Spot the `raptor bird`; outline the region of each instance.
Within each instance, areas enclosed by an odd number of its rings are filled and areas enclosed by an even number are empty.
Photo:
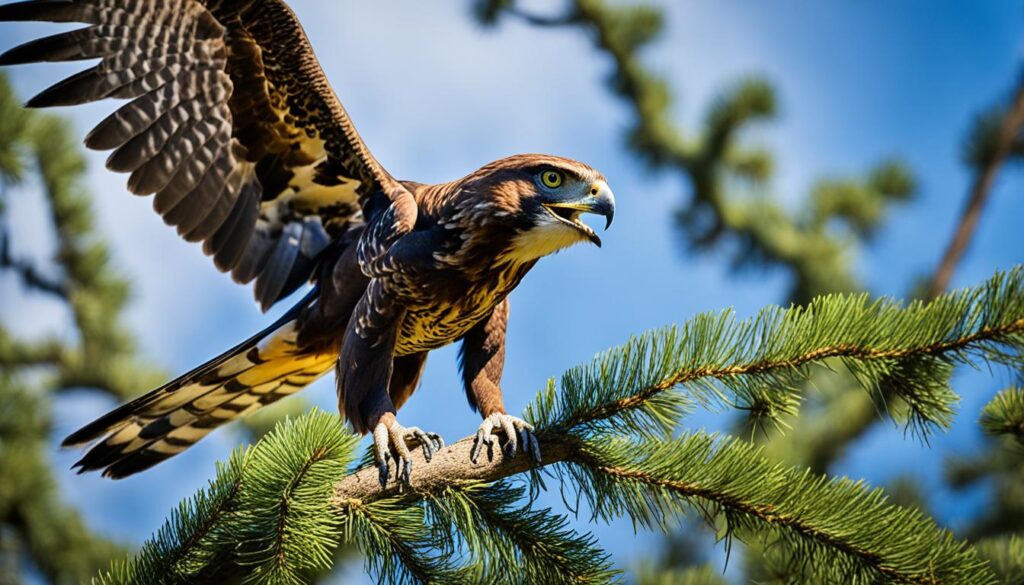
[[[460,179],[435,186],[394,179],[372,155],[333,92],[294,13],[282,0],[32,0],[0,6],[1,21],[75,22],[88,26],[21,44],[0,56],[0,64],[99,59],[95,64],[41,92],[26,104],[30,107],[77,105],[110,97],[130,100],[97,125],[84,139],[88,148],[112,151],[106,163],[111,170],[128,173],[128,190],[137,195],[154,195],[153,208],[188,241],[200,242],[217,267],[241,283],[254,283],[255,298],[264,310],[310,281],[312,290],[277,322],[214,359],[91,422],[65,439],[67,447],[96,442],[76,465],[80,471],[103,470],[104,475],[121,479],[180,453],[223,424],[293,393],[335,368],[339,409],[357,433],[372,432],[381,480],[410,481],[410,449],[422,448],[427,459],[444,444],[436,434],[400,426],[395,413],[416,389],[429,351],[461,340],[461,372],[469,404],[483,416],[471,458],[504,437],[504,454],[541,457],[530,425],[504,411],[501,388],[509,294],[540,258],[581,241],[601,245],[597,234],[579,219],[584,212],[605,216],[607,229],[614,214],[614,197],[602,174],[584,164],[555,156],[524,154],[497,160]]]

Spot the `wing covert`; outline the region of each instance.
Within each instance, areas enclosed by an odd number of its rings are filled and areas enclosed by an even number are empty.
[[[0,55],[0,64],[99,59],[99,63],[41,92],[26,104],[35,107],[74,105],[111,97],[131,100],[93,128],[85,140],[89,148],[112,151],[106,165],[112,170],[129,173],[128,189],[137,195],[154,195],[154,209],[187,240],[200,242],[217,267],[242,283],[255,281],[254,294],[264,310],[309,279],[318,255],[333,238],[402,201],[404,229],[411,229],[408,205],[413,197],[381,167],[362,141],[329,84],[295,15],[281,0],[33,0],[0,6],[0,20],[85,23],[86,27],[32,41]]]

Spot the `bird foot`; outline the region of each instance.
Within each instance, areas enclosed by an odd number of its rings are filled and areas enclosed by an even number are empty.
[[[395,482],[410,484],[412,468],[411,450],[421,446],[426,461],[430,461],[435,453],[445,446],[443,440],[437,433],[425,432],[417,427],[404,428],[391,416],[390,421],[377,423],[373,435],[376,462],[379,472],[379,480],[382,488],[386,487],[389,474],[389,465],[392,459],[395,463]]]
[[[539,445],[532,426],[519,418],[502,413],[494,413],[484,419],[478,429],[470,456],[471,461],[475,464],[485,444],[488,448],[488,460],[493,459],[493,446],[496,440],[491,431],[499,431],[507,437],[502,450],[507,458],[513,459],[521,445],[523,451],[528,453],[537,464],[541,463],[541,455]]]

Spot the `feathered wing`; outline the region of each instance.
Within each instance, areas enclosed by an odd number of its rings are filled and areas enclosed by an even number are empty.
[[[89,26],[26,43],[0,56],[0,65],[100,58],[99,63],[41,92],[27,104],[36,107],[80,104],[110,97],[131,99],[98,125],[85,140],[90,148],[112,151],[106,166],[129,174],[128,189],[139,195],[155,194],[154,208],[185,240],[200,241],[218,268],[242,283],[255,282],[255,295],[264,310],[309,279],[317,256],[331,239],[369,218],[373,240],[359,249],[375,258],[415,223],[416,210],[411,195],[375,161],[333,92],[296,17],[282,0],[32,0],[0,6],[0,21],[81,22]]]

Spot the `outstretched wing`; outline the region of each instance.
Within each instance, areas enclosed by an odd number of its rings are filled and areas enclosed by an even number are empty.
[[[140,195],[155,194],[154,208],[185,240],[202,242],[218,268],[243,284],[255,280],[255,296],[264,309],[308,280],[319,252],[346,229],[384,211],[400,209],[402,221],[372,221],[390,231],[389,243],[415,223],[415,204],[409,209],[412,196],[375,161],[332,91],[296,17],[282,0],[32,0],[0,6],[0,20],[19,21],[81,22],[90,26],[26,43],[0,56],[0,65],[99,58],[99,63],[41,92],[26,105],[38,107],[80,104],[110,97],[132,99],[98,125],[85,140],[90,149],[113,150],[106,165],[114,171],[129,172],[128,190]]]

